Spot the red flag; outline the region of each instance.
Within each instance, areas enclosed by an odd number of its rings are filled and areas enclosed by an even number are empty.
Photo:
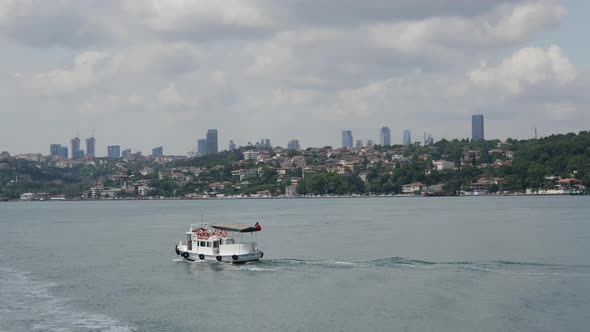
[[[261,231],[262,229],[262,228],[258,222],[255,224],[255,229],[256,227],[257,231]]]

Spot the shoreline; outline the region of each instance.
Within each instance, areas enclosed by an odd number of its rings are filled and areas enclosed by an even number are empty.
[[[135,198],[113,199],[61,199],[53,200],[49,199],[45,200],[26,200],[16,199],[0,201],[0,203],[31,202],[90,202],[113,201],[204,201],[213,200],[217,201],[226,200],[269,200],[292,199],[361,199],[384,198],[443,198],[441,197],[450,198],[481,197],[546,197],[550,196],[554,197],[573,196],[590,196],[590,194],[586,193],[572,194],[573,193],[555,194],[534,194],[520,193],[518,194],[498,194],[464,195],[440,195],[436,196],[428,195],[362,195],[353,196],[351,195],[331,196],[292,196],[288,197],[284,196],[268,197],[226,197],[194,198],[183,198],[179,197],[167,198]]]

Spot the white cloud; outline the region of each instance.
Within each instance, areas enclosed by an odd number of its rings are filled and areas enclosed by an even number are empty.
[[[561,86],[573,81],[577,75],[576,70],[569,60],[562,53],[561,49],[557,45],[552,45],[546,50],[539,48],[525,48],[518,51],[508,58],[504,60],[496,66],[490,67],[484,64],[479,68],[475,69],[468,73],[469,78],[477,87],[490,89],[499,89],[507,92],[511,94],[519,94],[526,88],[541,84],[548,84],[554,86]]]

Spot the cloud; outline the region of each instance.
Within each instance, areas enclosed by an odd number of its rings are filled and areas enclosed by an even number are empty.
[[[573,81],[577,75],[576,69],[569,60],[562,53],[561,49],[557,45],[552,45],[546,50],[539,48],[525,48],[518,51],[508,58],[504,60],[496,66],[491,67],[484,63],[480,68],[475,69],[468,74],[469,78],[477,87],[485,89],[498,89],[514,95],[522,93],[523,89],[532,87],[542,84],[549,84],[555,87],[562,86]]]
[[[342,128],[353,128],[355,137],[376,139],[377,129],[386,124],[395,132],[407,128],[417,131],[428,131],[437,137],[467,137],[470,113],[485,113],[493,135],[506,136],[517,127],[509,121],[552,112],[564,128],[580,126],[588,119],[579,115],[589,104],[587,95],[590,79],[587,69],[574,65],[557,39],[552,46],[540,47],[538,38],[568,20],[566,4],[556,0],[448,0],[398,1],[314,0],[286,1],[264,0],[186,1],[182,0],[112,1],[54,1],[0,0],[0,44],[4,51],[0,69],[0,93],[11,122],[24,123],[34,115],[45,115],[43,126],[78,128],[89,128],[109,117],[118,119],[96,127],[104,137],[115,137],[122,142],[110,142],[135,147],[165,145],[168,152],[185,153],[174,146],[187,147],[209,128],[219,128],[220,143],[232,139],[241,144],[267,136],[283,146],[288,139],[299,138],[306,145],[337,145]],[[19,142],[22,152],[47,150],[34,145],[42,140],[43,127],[33,128],[37,135],[28,142]],[[0,142],[18,134],[13,129],[1,127]],[[145,129],[134,135],[124,135],[130,123]],[[167,131],[156,137],[142,133]],[[493,128],[494,121],[507,123]]]

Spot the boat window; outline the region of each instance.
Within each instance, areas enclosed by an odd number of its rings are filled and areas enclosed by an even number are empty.
[[[227,244],[234,244],[234,239],[228,239],[224,240],[224,243]]]
[[[213,247],[216,248],[220,247],[219,246],[219,242],[218,241],[214,241],[213,243]]]
[[[201,247],[205,247],[206,245],[205,246],[205,241],[201,241],[200,244]]]
[[[211,242],[206,242],[207,246],[207,247],[211,247]]]

